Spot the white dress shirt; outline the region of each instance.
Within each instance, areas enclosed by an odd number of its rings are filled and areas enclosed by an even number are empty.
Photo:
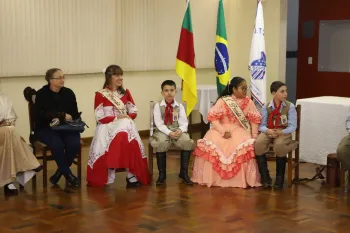
[[[168,128],[164,123],[164,119],[162,119],[161,111],[160,110],[160,106],[162,106],[166,107],[166,103],[164,99],[163,99],[160,104],[158,103],[155,104],[154,109],[154,121],[157,128],[162,132],[167,135],[169,135],[172,131],[168,129]],[[174,102],[172,105],[173,107],[178,106],[179,106],[179,116],[178,118],[179,128],[183,133],[187,132],[188,128],[188,122],[185,110],[183,105],[178,103],[175,99]]]

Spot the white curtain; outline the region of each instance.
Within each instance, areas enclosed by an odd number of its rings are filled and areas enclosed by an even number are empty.
[[[26,0],[0,0],[0,77],[43,75],[48,68],[58,67],[71,74],[101,72],[102,68],[112,63],[120,64],[124,69],[133,71],[154,70],[173,70],[175,66],[175,61],[181,26],[187,1],[175,0]],[[218,0],[191,0],[193,29],[195,41],[196,57],[197,68],[213,68],[217,6]]]

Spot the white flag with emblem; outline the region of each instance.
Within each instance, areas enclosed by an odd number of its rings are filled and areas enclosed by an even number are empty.
[[[252,38],[250,56],[249,63],[248,67],[250,72],[251,90],[252,97],[256,105],[260,109],[266,102],[266,78],[267,80],[266,71],[266,58],[265,47],[264,30],[264,26],[263,9],[261,1],[258,2],[256,16],[255,25]]]

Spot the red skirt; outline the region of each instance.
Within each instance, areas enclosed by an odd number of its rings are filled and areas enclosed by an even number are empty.
[[[112,141],[107,152],[103,155],[93,164],[93,168],[87,165],[87,179],[88,185],[95,186],[103,186],[107,183],[108,177],[108,169],[127,168],[129,169],[129,172],[133,173],[142,184],[149,184],[150,182],[148,170],[148,165],[147,158],[143,158],[138,143],[135,139],[129,142],[128,139],[128,134],[124,132],[119,132]]]

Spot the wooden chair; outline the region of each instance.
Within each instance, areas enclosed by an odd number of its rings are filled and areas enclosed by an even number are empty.
[[[299,144],[295,150],[295,156],[293,160],[293,151],[289,152],[287,156],[287,165],[288,169],[287,174],[287,183],[290,188],[294,182],[295,183],[300,180],[299,179]],[[296,105],[297,117],[297,128],[295,134],[295,138],[293,141],[299,142],[300,140],[300,125],[301,107],[299,104],[297,107]],[[269,154],[273,154],[274,156],[268,158],[268,161],[274,161],[276,160],[276,156],[274,151],[273,150],[273,145],[270,145],[270,149]],[[293,177],[293,169],[294,171],[294,180]]]
[[[153,173],[153,160],[154,154],[153,149],[149,141],[148,150],[148,167],[150,178],[152,181]],[[154,116],[153,112],[155,103],[153,102],[155,101],[150,101],[150,130],[149,135],[150,137],[153,135],[155,126],[154,120]],[[169,152],[171,150],[178,150],[180,149],[173,145],[169,148]],[[182,104],[184,107],[186,112],[186,102],[183,102]]]
[[[37,140],[34,135],[35,129],[35,117],[34,110],[35,98],[36,96],[34,92],[33,94],[29,96],[25,94],[25,98],[28,103],[29,120],[30,128],[30,133],[29,140],[31,145],[33,149],[33,153],[36,157],[38,160],[42,160],[43,172],[43,187],[46,188],[47,186],[47,165],[48,161],[52,161],[54,160],[49,147],[45,144]],[[83,143],[81,139],[81,144],[80,149],[75,161],[73,162],[77,167],[77,175],[80,180],[81,178],[81,147]],[[36,187],[36,176],[34,176],[32,180],[33,189],[34,188]],[[38,152],[40,151],[43,153],[39,156],[37,156],[36,152]],[[25,92],[27,88],[31,87],[27,87],[24,92]],[[66,183],[67,185],[67,180]]]

